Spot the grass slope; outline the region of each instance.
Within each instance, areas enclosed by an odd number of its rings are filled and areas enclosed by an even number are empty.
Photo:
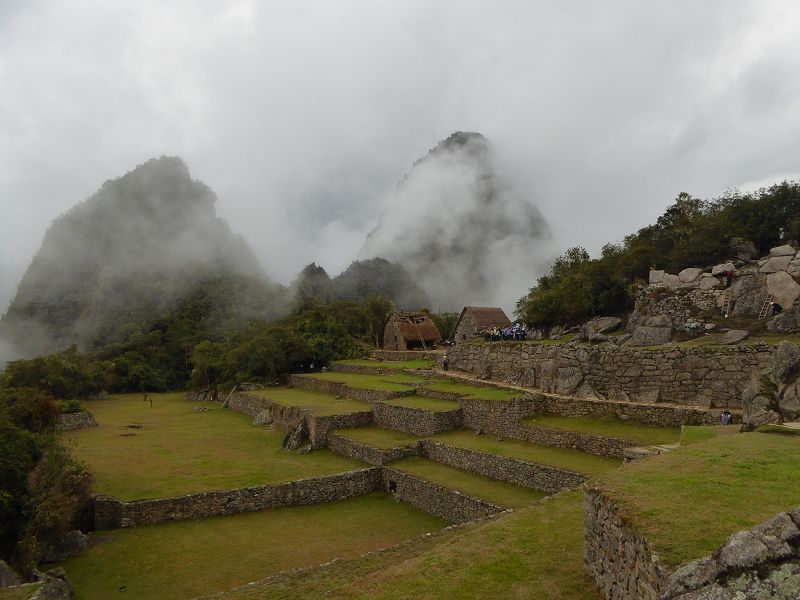
[[[312,375],[304,375],[307,377],[311,377],[322,380],[340,382],[356,388],[375,389],[387,391],[406,391],[411,389],[412,385],[422,383],[426,380],[422,376],[401,373],[389,375],[374,375],[357,373],[335,372],[329,372],[325,373],[316,373]]]
[[[533,489],[520,487],[515,485],[495,480],[443,465],[422,457],[413,456],[394,462],[388,466],[395,469],[409,473],[451,489],[457,490],[464,494],[475,497],[500,506],[511,508],[519,508],[530,505],[535,501],[544,497],[544,493]]]
[[[599,484],[615,501],[622,511],[641,532],[668,565],[673,567],[709,554],[723,543],[732,532],[751,527],[778,513],[800,505],[800,487],[792,483],[800,480],[800,438],[762,433],[722,435],[629,465],[602,478]]]
[[[122,395],[88,403],[100,426],[69,432],[65,437],[75,456],[86,464],[95,473],[95,492],[127,500],[172,496],[195,492],[262,484],[336,473],[363,467],[360,463],[323,450],[304,455],[282,450],[283,431],[272,432],[251,424],[250,417],[206,402],[207,412],[192,412],[196,403],[185,400],[181,393],[152,395],[153,407],[143,402],[140,395]],[[130,424],[142,425],[137,429],[127,428]]]
[[[435,391],[463,394],[479,399],[496,400],[504,401],[524,396],[524,392],[503,389],[492,387],[485,387],[467,384],[452,380],[442,380],[423,386],[427,389]]]
[[[66,561],[63,565],[77,591],[77,600],[96,600],[119,597],[128,599],[189,598],[227,589],[266,577],[281,570],[314,565],[336,558],[354,558],[365,552],[395,544],[403,540],[442,528],[446,522],[405,504],[396,504],[386,494],[377,493],[339,502],[223,517],[124,529],[111,532],[112,541],[96,546],[80,556]]]
[[[433,599],[451,600],[497,598],[509,599],[594,600],[598,598],[583,570],[583,529],[582,492],[576,491],[561,494],[525,509],[506,514],[488,522],[456,529],[381,553],[372,554],[353,561],[337,563],[302,573],[282,575],[268,584],[224,594],[222,600],[283,600],[295,598],[368,598],[400,600]]]
[[[264,389],[248,392],[248,394],[268,399],[285,406],[293,406],[310,410],[314,415],[323,416],[349,414],[355,412],[371,411],[371,405],[348,399],[337,399],[335,395],[296,388],[273,387]]]
[[[662,427],[649,425],[632,421],[624,421],[615,416],[597,417],[584,416],[578,417],[568,417],[547,414],[524,419],[521,423],[531,425],[558,429],[634,441],[641,444],[650,445],[678,444],[681,436],[681,427]]]
[[[617,467],[621,464],[620,460],[588,454],[577,450],[551,447],[528,442],[506,439],[498,441],[496,437],[491,435],[478,436],[473,431],[464,429],[438,434],[432,437],[433,440],[459,447],[514,458],[565,469],[593,476],[604,474]]]
[[[337,429],[336,433],[353,440],[380,449],[388,449],[405,446],[416,442],[419,438],[403,432],[392,430],[384,429],[373,425],[371,426],[342,429]]]

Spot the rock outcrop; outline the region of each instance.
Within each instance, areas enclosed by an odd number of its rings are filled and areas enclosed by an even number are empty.
[[[800,418],[800,347],[794,344],[782,341],[772,356],[772,364],[769,372],[763,373],[757,372],[753,374],[753,379],[742,395],[743,421],[746,425],[754,427],[764,424],[794,421]]]
[[[624,344],[628,346],[654,346],[666,343],[671,340],[672,330],[672,322],[666,315],[660,315],[647,318],[633,330],[631,336]]]

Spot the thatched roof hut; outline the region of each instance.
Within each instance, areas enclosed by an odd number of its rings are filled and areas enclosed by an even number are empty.
[[[440,332],[429,316],[416,312],[393,312],[388,316],[384,326],[384,348],[392,350],[408,350],[428,348],[434,348],[441,340]]]
[[[499,329],[511,326],[511,321],[502,309],[498,307],[481,307],[465,306],[454,328],[452,338],[454,342],[466,341],[478,336],[479,332],[497,327]]]

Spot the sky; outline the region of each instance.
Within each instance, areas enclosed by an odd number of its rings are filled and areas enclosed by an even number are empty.
[[[552,245],[541,252],[554,255],[576,244],[593,252],[653,221],[681,191],[709,199],[735,187],[751,188],[800,175],[800,44],[800,4],[786,0],[550,2],[396,0],[329,1],[183,0],[0,0],[0,302],[4,307],[53,219],[97,190],[104,180],[117,177],[156,155],[181,155],[193,174],[217,192],[217,212],[250,243],[270,276],[286,284],[307,262],[316,261],[335,275],[355,257],[403,174],[436,143],[458,129],[482,132],[491,141],[505,174],[545,216],[552,231]],[[533,284],[538,273],[519,273]]]

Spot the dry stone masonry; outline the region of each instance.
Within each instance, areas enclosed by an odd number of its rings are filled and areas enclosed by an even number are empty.
[[[71,431],[79,429],[99,426],[92,411],[84,411],[82,412],[61,414],[58,421],[57,428],[60,431]]]

